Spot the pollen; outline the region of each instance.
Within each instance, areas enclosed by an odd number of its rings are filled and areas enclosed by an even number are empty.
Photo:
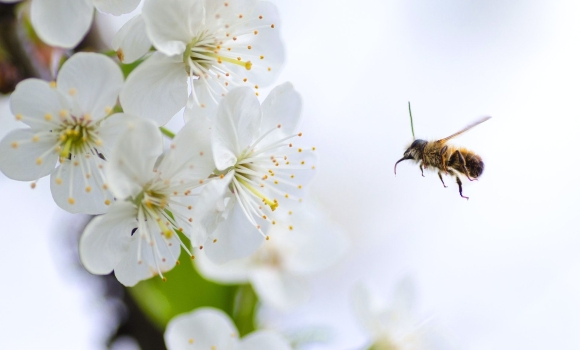
[[[272,221],[272,224],[275,225],[276,223],[276,221]]]
[[[111,201],[108,199],[107,198],[104,202],[106,206],[107,204],[107,206],[111,204]]]
[[[266,236],[266,240],[270,240],[270,237],[268,236]]]
[[[304,165],[305,163],[305,161],[301,161],[301,165]]]
[[[302,148],[298,148],[298,152],[302,152]]]
[[[41,165],[43,162],[42,158],[37,158],[36,160],[36,164],[39,165]]]
[[[15,117],[16,120],[22,120],[23,118],[22,114],[16,114]]]
[[[68,203],[72,205],[76,203],[75,202],[74,198],[70,197],[68,199]]]
[[[289,195],[287,194],[285,194],[285,198],[289,198]]]
[[[257,35],[258,33],[258,32],[256,29],[254,32],[254,35]]]
[[[245,66],[246,70],[251,70],[252,66],[252,62],[251,61],[247,61],[249,62],[246,62]]]
[[[71,90],[70,88],[68,92],[69,94],[69,95],[73,96],[77,94],[77,90],[75,88],[71,88]]]
[[[121,62],[123,62],[125,57],[124,58],[124,53],[122,49],[120,47],[116,52],[116,54],[118,58]]]
[[[248,82],[246,81],[249,79],[245,78],[243,80],[244,82]]]
[[[271,67],[268,67],[267,70],[270,71],[271,71]]]
[[[242,14],[239,14],[238,18],[241,18],[239,19],[243,18],[243,15]]]
[[[34,182],[33,181],[30,185],[31,189],[35,189],[36,187],[36,183]]]
[[[51,121],[52,119],[52,115],[50,113],[46,113],[44,117],[46,121]]]
[[[215,239],[214,238],[213,243],[216,243],[217,241],[217,239]]]
[[[191,338],[188,340],[189,344],[193,344],[194,343],[194,339]]]
[[[293,230],[293,226],[291,224],[289,227],[289,230]]]
[[[92,189],[91,186],[86,186],[85,190],[87,193],[91,192]]]
[[[312,151],[315,151],[316,149],[316,147],[312,147]]]
[[[298,189],[302,189],[302,185],[298,185]]]
[[[50,87],[52,88],[56,88],[56,81],[51,81],[49,84]]]
[[[272,28],[275,28],[275,25],[273,24],[272,23],[270,27]]]
[[[253,46],[249,45],[247,47],[249,50],[253,48],[251,47]]]
[[[220,179],[223,179],[224,178],[224,174],[220,174]]]
[[[62,184],[62,178],[58,177],[55,179],[55,183],[58,185]]]
[[[66,118],[68,114],[66,110],[62,109],[64,110],[60,110],[59,113],[60,118],[62,119]]]
[[[11,143],[11,147],[14,148],[18,148],[18,142],[15,141]]]

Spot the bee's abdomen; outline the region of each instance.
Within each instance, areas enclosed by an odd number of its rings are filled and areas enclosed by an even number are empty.
[[[484,164],[480,156],[476,154],[471,151],[464,149],[460,149],[452,154],[449,159],[448,166],[460,172],[461,173],[465,173],[463,166],[463,163],[459,156],[459,152],[465,160],[465,167],[467,170],[468,174],[464,174],[473,178],[477,178],[483,173],[484,169]]]

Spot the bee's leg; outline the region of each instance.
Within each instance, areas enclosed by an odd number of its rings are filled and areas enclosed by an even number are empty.
[[[448,175],[447,166],[445,158],[445,155],[448,148],[447,144],[446,146],[443,147],[440,152],[441,162],[441,167],[445,172],[446,175]]]
[[[425,177],[423,170],[424,168],[424,164],[423,162],[419,165],[421,172],[422,176]]]
[[[467,199],[468,201],[469,197],[463,195],[462,192],[462,183],[458,175],[456,175],[456,183],[458,184],[460,196],[463,198]]]
[[[472,179],[469,175],[469,173],[466,167],[466,163],[465,159],[459,150],[458,150],[454,153],[457,153],[461,163],[462,169],[464,172],[464,173],[468,179],[468,180],[472,181],[475,179]]]
[[[444,182],[443,180],[441,170],[440,172],[439,170],[438,175],[444,187],[447,188],[447,187]]]

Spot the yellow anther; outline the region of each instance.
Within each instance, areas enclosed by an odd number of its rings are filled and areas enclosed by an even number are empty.
[[[91,186],[86,186],[85,190],[87,193],[91,192],[92,189]]]
[[[71,197],[68,198],[68,203],[72,205],[75,203],[75,200]]]
[[[18,142],[15,141],[11,143],[11,147],[13,148],[17,148],[18,146]]]
[[[124,53],[122,49],[123,48],[119,48],[116,52],[117,58],[118,56],[119,61],[123,62],[125,57],[124,58]]]
[[[62,119],[67,117],[68,113],[66,110],[60,110],[59,113],[60,118]]]
[[[214,238],[213,243],[216,243],[217,241],[217,239],[215,239]]]
[[[266,236],[266,240],[270,240],[270,237],[268,236]]]
[[[52,115],[50,113],[46,113],[44,117],[46,121],[51,121],[52,119]]]
[[[68,92],[69,94],[69,95],[73,96],[77,94],[77,90],[73,88],[71,88],[71,90],[70,88]]]
[[[42,158],[37,158],[36,160],[36,164],[39,165],[41,165],[43,161]]]
[[[252,66],[252,65],[251,61],[247,61],[249,62],[246,62],[245,67],[247,70],[251,70]]]
[[[51,81],[50,83],[49,81],[49,86],[52,88],[56,88],[56,81]]]
[[[293,226],[291,224],[289,227],[289,230],[293,230]]]
[[[16,114],[15,116],[16,120],[22,120],[23,117],[22,114]]]
[[[111,201],[108,199],[107,198],[104,202],[106,206],[107,204],[107,206],[111,204]]]
[[[262,55],[260,55],[260,59],[264,59],[264,56]]]

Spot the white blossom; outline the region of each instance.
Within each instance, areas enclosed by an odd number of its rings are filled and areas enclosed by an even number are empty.
[[[267,305],[286,311],[306,301],[309,296],[309,278],[336,263],[346,253],[347,243],[346,234],[329,220],[321,209],[311,204],[305,203],[304,207],[292,215],[296,227],[292,232],[279,225],[272,225],[267,233],[271,238],[249,257],[220,264],[213,263],[202,254],[194,261],[200,273],[208,279],[223,283],[251,283],[260,300]]]
[[[211,140],[216,179],[205,187],[194,210],[194,230],[191,242],[204,248],[210,260],[218,263],[247,256],[255,251],[267,237],[269,225],[279,225],[288,230],[294,230],[293,222],[284,219],[300,204],[307,184],[315,173],[314,147],[308,149],[295,146],[291,140],[303,134],[295,131],[300,116],[301,99],[290,83],[275,87],[261,106],[251,89],[243,87],[232,90],[221,102],[215,119]]]
[[[103,175],[102,168],[110,149],[131,118],[123,118],[118,115],[107,116],[111,113],[123,82],[123,76],[118,66],[110,59],[105,56],[92,53],[77,53],[64,63],[55,82],[50,83],[37,79],[27,79],[18,84],[10,99],[11,109],[17,120],[24,122],[29,128],[13,130],[0,141],[0,170],[10,178],[23,181],[34,181],[51,173],[51,189],[55,202],[64,209],[70,212],[81,212],[89,214],[104,213],[114,198],[106,191],[107,183]]]
[[[279,18],[275,6],[268,1],[242,0],[217,1],[211,0],[149,0],[144,3],[142,15],[149,38],[157,51],[130,74],[120,97],[124,109],[129,112],[149,118],[163,125],[186,104],[189,89],[193,96],[194,106],[198,114],[213,115],[220,99],[232,88],[238,86],[249,86],[258,94],[260,86],[272,83],[277,76],[284,57],[283,47],[278,33]],[[123,38],[134,38],[126,40],[125,48],[121,43],[122,38],[117,39],[122,51],[130,50],[132,55],[142,54],[143,50],[135,49],[139,34],[123,34]],[[142,30],[140,25],[134,25],[129,31]],[[128,43],[134,43],[133,48]]]
[[[241,339],[235,326],[227,314],[220,310],[212,308],[199,308],[189,313],[180,315],[173,318],[168,324],[164,336],[166,345],[169,350],[207,350],[211,349],[222,350],[255,350],[259,349],[276,350],[291,350],[289,343],[279,333],[272,331],[260,330],[249,334]]]
[[[441,350],[454,348],[439,334],[435,331],[429,319],[418,320],[414,314],[413,306],[414,291],[408,279],[404,279],[398,284],[392,297],[391,303],[387,303],[385,299],[381,298],[374,294],[363,284],[356,285],[352,294],[355,312],[360,324],[370,338],[370,344],[368,348],[372,350]]]
[[[94,8],[102,12],[115,15],[119,15],[128,13],[134,10],[139,4],[141,0],[31,0],[31,22],[38,36],[46,43],[52,46],[67,48],[75,47],[84,37],[87,33],[92,23],[94,12]]]
[[[120,139],[109,158],[104,170],[110,181],[111,190],[117,199],[108,213],[91,221],[84,231],[80,241],[80,258],[87,270],[95,274],[109,274],[113,269],[118,280],[125,285],[131,286],[142,280],[157,275],[163,276],[163,272],[172,269],[177,262],[182,246],[193,256],[181,239],[178,232],[189,238],[195,196],[194,189],[203,184],[213,170],[213,163],[210,157],[204,156],[204,146],[209,143],[203,139],[209,134],[208,126],[201,121],[190,122],[176,135],[167,153],[162,156],[163,146],[160,132],[153,123],[144,119],[138,119]]]

